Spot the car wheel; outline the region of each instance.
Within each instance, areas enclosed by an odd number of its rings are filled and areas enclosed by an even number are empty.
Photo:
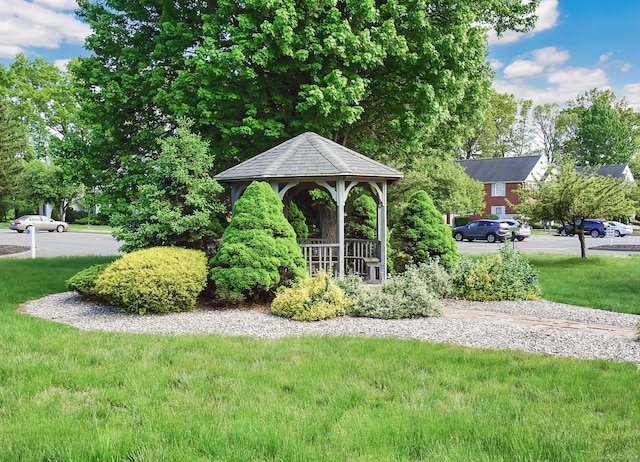
[[[26,232],[29,233],[33,232],[34,230],[33,231],[33,226],[27,226],[25,229]]]
[[[15,230],[19,233],[23,233],[25,231],[23,230]]]
[[[493,234],[488,234],[487,237],[487,241],[490,243],[494,243],[496,240],[496,236]]]
[[[464,238],[462,233],[458,232],[459,233],[455,233],[454,238],[455,240],[459,242],[463,241]]]
[[[559,233],[561,236],[566,237],[568,235],[566,229],[565,230],[564,228],[560,230]]]
[[[619,237],[621,236],[620,231],[616,230],[615,229],[615,234],[614,232],[615,237]]]
[[[58,225],[56,229],[57,232],[60,233],[64,231],[64,226],[62,225]]]
[[[516,237],[517,240],[521,242],[522,241],[526,238],[522,237]]]
[[[600,237],[600,234],[598,230],[594,229],[595,230],[592,230],[590,234],[592,238],[596,238]]]

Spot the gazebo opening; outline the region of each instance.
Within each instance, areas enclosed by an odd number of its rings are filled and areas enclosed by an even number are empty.
[[[285,214],[291,201],[298,195],[316,189],[323,191],[333,204],[333,220],[326,220],[321,225],[317,224],[319,233],[298,241],[310,275],[321,269],[339,277],[349,273],[360,274],[370,281],[386,279],[387,269],[387,185],[403,177],[401,173],[334,142],[308,131],[215,176],[217,181],[231,185],[232,204],[239,198],[250,181],[267,181],[279,195],[285,206]],[[345,214],[348,196],[357,187],[363,187],[377,203],[375,239],[357,239],[345,237]]]

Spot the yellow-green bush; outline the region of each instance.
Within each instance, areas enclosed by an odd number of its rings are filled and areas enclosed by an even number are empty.
[[[128,253],[113,263],[100,274],[95,283],[95,293],[100,297],[122,311],[141,314],[150,313],[163,313],[188,310],[194,307],[197,297],[205,287],[207,280],[207,258],[204,252],[175,247],[156,247]]]
[[[536,299],[540,293],[540,287],[538,283],[538,273],[531,266],[525,255],[506,244],[500,247],[499,254],[490,255],[480,260],[472,260],[467,257],[463,258],[454,270],[453,280],[454,286],[454,294],[467,300],[482,301],[513,300],[529,300]]]
[[[319,272],[312,278],[307,278],[301,281],[295,288],[280,288],[270,308],[272,313],[300,321],[313,321],[331,318],[344,315],[346,307],[351,303],[344,295],[342,290],[325,272]]]
[[[111,263],[104,263],[91,266],[80,271],[66,281],[67,288],[71,291],[76,291],[86,297],[90,298],[95,296],[95,282],[99,276]]]

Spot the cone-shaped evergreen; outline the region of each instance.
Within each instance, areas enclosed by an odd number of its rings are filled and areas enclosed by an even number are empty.
[[[296,241],[296,234],[284,215],[282,202],[279,197],[266,182],[254,182],[249,185],[240,199],[235,203],[231,222],[224,232],[218,251],[211,261],[211,276],[219,296],[230,299],[240,299],[248,297],[255,299],[263,299],[273,295],[275,288],[305,277],[306,273],[302,252]]]
[[[441,213],[436,209],[430,197],[423,191],[417,191],[410,198],[408,203],[402,212],[399,220],[393,228],[391,243],[394,250],[394,264],[397,270],[401,271],[411,257],[415,264],[438,258],[441,264],[446,268],[451,268],[458,260],[457,248],[450,229],[445,223]]]

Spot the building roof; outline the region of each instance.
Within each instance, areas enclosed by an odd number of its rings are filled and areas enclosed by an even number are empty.
[[[623,179],[627,179],[629,175],[628,168],[628,164],[622,164],[618,165],[606,165],[599,167],[596,173],[601,176],[609,176],[614,178]],[[584,167],[576,167],[576,171],[581,172],[584,170]],[[587,173],[591,173],[592,169],[593,168],[587,167]]]
[[[251,158],[244,162],[214,176],[217,181],[225,182],[297,178],[319,178],[342,177],[373,178],[382,178],[393,180],[402,178],[403,174],[391,168],[330,140],[311,132],[306,132]]]
[[[458,162],[465,170],[467,175],[473,179],[483,183],[506,182],[522,182],[533,179],[530,176],[536,168],[546,168],[543,156],[525,156],[523,157],[513,157],[464,160]]]

